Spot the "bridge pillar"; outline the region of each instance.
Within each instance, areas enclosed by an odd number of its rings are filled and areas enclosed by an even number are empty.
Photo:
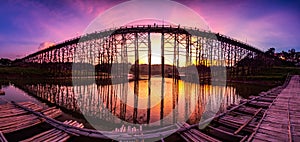
[[[134,72],[135,70],[134,88],[134,106],[133,123],[135,124],[137,123],[137,119],[138,107],[138,102],[139,86],[139,60],[138,43],[138,33],[135,33],[134,36],[135,37],[134,42],[135,59],[135,67]]]
[[[164,82],[165,84],[164,76],[165,78],[164,68],[165,64],[164,59],[164,47],[165,49],[164,44],[164,33],[162,33],[161,36],[161,73],[162,77],[161,90],[161,107],[160,116],[160,120],[164,119],[163,118],[164,110]],[[162,127],[163,124],[163,121],[160,121]]]
[[[149,31],[148,34],[148,102],[147,106],[148,104],[147,109],[147,124],[151,123],[150,122],[150,116],[151,100],[151,58],[152,54],[151,43],[151,36]]]

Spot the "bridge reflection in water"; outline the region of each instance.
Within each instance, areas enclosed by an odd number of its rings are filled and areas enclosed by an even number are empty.
[[[165,78],[164,89],[164,94],[161,94],[161,86],[161,78],[157,78],[153,77],[151,80],[151,87],[148,87],[148,80],[143,80],[118,84],[100,85],[95,83],[85,84],[57,84],[47,83],[25,84],[21,85],[23,90],[46,101],[57,105],[71,112],[77,112],[93,118],[116,123],[116,124],[120,123],[120,119],[130,122],[141,124],[147,124],[151,123],[157,125],[165,125],[172,124],[178,121],[189,120],[190,123],[197,123],[201,118],[204,111],[215,110],[224,111],[229,104],[238,103],[242,96],[237,95],[236,88],[228,86],[219,86],[204,84],[197,84],[169,78]],[[218,102],[222,102],[220,106]]]

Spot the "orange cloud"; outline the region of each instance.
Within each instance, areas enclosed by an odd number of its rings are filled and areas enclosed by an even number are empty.
[[[41,50],[43,50],[50,47],[51,46],[56,45],[54,44],[56,43],[47,41],[42,43],[41,43],[38,48],[39,52]]]

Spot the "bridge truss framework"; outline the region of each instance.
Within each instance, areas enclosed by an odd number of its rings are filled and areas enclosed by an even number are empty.
[[[121,73],[128,72],[128,63],[133,64],[135,75],[139,75],[139,62],[141,54],[147,55],[148,66],[152,65],[151,60],[154,48],[158,47],[151,47],[152,37],[159,35],[160,39],[161,73],[165,77],[165,67],[166,57],[172,60],[173,69],[171,74],[176,75],[177,71],[176,68],[193,66],[216,67],[225,67],[231,71],[231,74],[251,74],[253,67],[258,65],[253,65],[249,59],[247,63],[238,63],[245,58],[252,59],[259,57],[264,63],[269,58],[261,51],[245,43],[236,40],[221,34],[204,31],[194,28],[190,28],[168,25],[136,25],[138,26],[122,27],[88,34],[74,38],[24,57],[21,62],[38,65],[44,65],[56,72],[66,72],[72,70],[72,64],[81,64],[81,67],[90,66],[96,67],[96,72],[102,72],[111,73],[113,64],[118,64],[117,70]],[[151,74],[151,66],[148,70],[148,74]],[[242,66],[242,71],[238,66]]]

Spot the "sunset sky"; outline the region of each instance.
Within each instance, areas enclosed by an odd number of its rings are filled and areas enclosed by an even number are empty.
[[[39,1],[27,0],[2,0],[0,6],[0,58],[11,58],[9,59],[21,58],[37,51],[41,48],[63,41],[82,34],[94,19],[108,10],[124,2],[123,0],[91,0],[87,1],[75,0],[43,0]],[[300,26],[300,1],[268,0],[210,0],[177,0],[176,2],[191,9],[203,18],[213,32],[218,32],[248,43],[264,51],[273,46],[278,51],[287,50],[293,48],[300,51],[300,34],[299,30]],[[174,8],[170,9],[164,9],[162,5],[154,5],[145,1],[145,5],[157,13],[170,11],[175,15],[181,17],[185,17],[187,13],[182,12],[178,9]],[[129,13],[122,13],[122,17],[129,17],[131,13],[142,17],[145,15],[141,12],[137,13],[132,13],[130,11],[138,6],[130,4],[127,8]]]

